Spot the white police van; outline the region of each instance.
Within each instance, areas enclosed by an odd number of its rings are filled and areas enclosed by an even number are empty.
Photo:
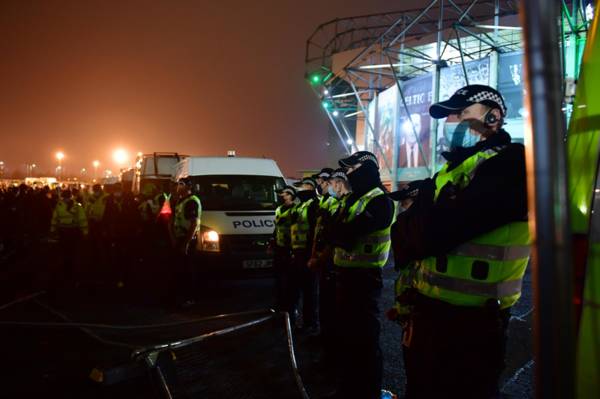
[[[202,206],[201,230],[198,236],[195,255],[199,258],[199,267],[217,271],[261,269],[272,268],[272,255],[270,251],[274,230],[275,210],[278,205],[277,191],[285,187],[285,180],[276,162],[270,159],[233,157],[229,157],[189,157],[184,159],[175,166],[175,179],[179,181],[183,179],[191,180],[194,193],[200,198]]]

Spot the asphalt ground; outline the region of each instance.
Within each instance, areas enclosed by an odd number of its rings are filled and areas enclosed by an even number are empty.
[[[23,251],[2,262],[2,301],[0,305],[0,321],[68,323],[88,323],[118,325],[142,325],[184,322],[168,328],[151,328],[140,330],[117,330],[89,328],[48,328],[30,325],[1,325],[0,336],[5,366],[1,376],[4,392],[13,397],[32,397],[141,398],[158,397],[155,376],[146,373],[111,386],[98,385],[88,377],[93,369],[110,370],[131,362],[132,348],[193,337],[255,319],[256,315],[243,315],[215,321],[192,322],[197,319],[212,315],[267,309],[272,306],[273,280],[268,277],[237,279],[206,279],[202,282],[197,303],[190,308],[180,309],[163,303],[164,279],[146,279],[134,289],[109,287],[86,284],[56,292],[47,290],[47,282],[52,272],[53,248],[42,246],[33,250]],[[257,328],[226,342],[211,341],[212,345],[200,350],[205,355],[185,355],[194,360],[195,368],[206,370],[201,364],[211,364],[212,376],[221,376],[236,368],[235,380],[222,380],[223,391],[233,395],[231,387],[236,386],[247,394],[232,397],[264,397],[258,392],[253,396],[251,386],[259,384],[267,385],[269,372],[289,366],[281,338],[282,327],[279,323],[277,329]],[[514,307],[509,329],[505,372],[500,382],[504,398],[533,398],[533,369],[531,338],[532,298],[529,272],[525,279],[522,299]],[[381,347],[384,355],[383,387],[402,396],[405,380],[400,342],[401,330],[397,324],[386,320],[383,314],[392,305],[395,274],[393,267],[384,268],[384,288],[381,301],[382,319]],[[294,334],[295,350],[301,377],[310,397],[318,398],[332,390],[333,383],[319,367],[320,351],[318,341],[299,332]],[[219,385],[212,384],[210,391],[203,391],[209,384],[196,383],[194,389],[203,393],[201,397],[216,397]],[[7,307],[2,307],[15,297],[25,298],[28,294],[46,289],[44,293]],[[231,363],[213,364],[217,353],[221,358],[231,353]],[[206,374],[198,374],[199,381],[218,381]],[[258,355],[268,349],[270,341],[274,353],[268,356]],[[292,384],[289,374],[276,379]],[[258,361],[254,366],[246,361],[249,357]],[[229,351],[210,352],[221,346]],[[237,351],[235,344],[246,349]]]

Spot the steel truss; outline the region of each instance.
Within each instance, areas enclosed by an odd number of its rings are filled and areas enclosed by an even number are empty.
[[[346,151],[351,152],[365,147],[368,134],[372,135],[375,153],[383,160],[382,173],[390,177],[392,188],[396,186],[397,169],[396,154],[391,158],[382,150],[368,105],[383,91],[396,84],[400,97],[402,110],[408,115],[408,108],[401,82],[426,74],[432,74],[433,102],[440,101],[440,70],[446,66],[462,65],[465,83],[470,82],[465,63],[490,56],[490,83],[496,87],[498,54],[521,51],[523,47],[520,23],[518,17],[519,3],[512,0],[432,0],[424,8],[418,9],[337,19],[321,24],[306,41],[306,77],[311,84]],[[563,46],[571,37],[578,45],[570,56],[575,58],[575,72],[581,56],[580,40],[584,38],[588,26],[581,1],[568,2],[562,1],[562,24],[563,70],[566,70],[568,52]],[[435,173],[435,144],[426,160],[426,168],[429,175]],[[356,143],[357,124],[365,124],[365,142]],[[436,140],[437,121],[433,120],[430,127],[431,136]],[[414,136],[418,135],[412,119],[408,117]],[[420,156],[424,158],[425,153],[418,139]],[[394,136],[394,149],[398,139]]]

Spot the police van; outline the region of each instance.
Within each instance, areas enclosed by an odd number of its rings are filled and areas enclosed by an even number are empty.
[[[198,258],[198,265],[209,270],[224,271],[260,269],[268,269],[272,267],[272,256],[270,250],[273,238],[275,213],[278,203],[277,191],[285,187],[285,180],[276,162],[270,159],[234,157],[189,157],[184,159],[175,166],[175,177],[177,181],[187,178],[191,181],[194,193],[200,198],[202,206],[201,229],[198,235],[194,257]]]

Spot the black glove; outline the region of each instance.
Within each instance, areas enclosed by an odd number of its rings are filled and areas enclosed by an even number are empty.
[[[401,268],[405,267],[409,262],[422,259],[426,256],[427,239],[426,230],[431,223],[429,219],[430,215],[430,211],[434,204],[435,186],[433,179],[424,179],[420,185],[418,195],[413,204],[409,209],[399,215],[397,220],[391,229],[391,233],[392,245],[396,267]]]
[[[351,229],[348,228],[348,223],[337,222],[331,224],[328,230],[328,234],[331,242],[333,246],[340,247],[347,251],[351,249],[354,245],[356,241],[356,238]]]

